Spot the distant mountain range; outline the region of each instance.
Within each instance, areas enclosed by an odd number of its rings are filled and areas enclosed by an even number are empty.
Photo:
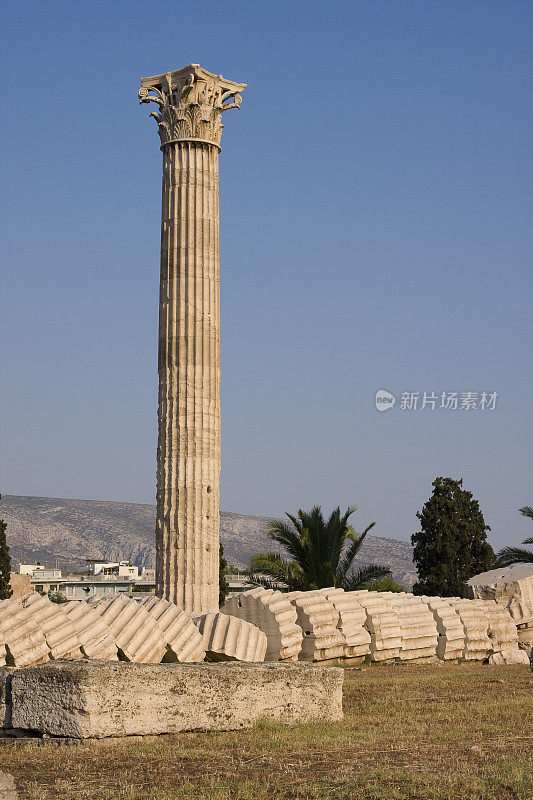
[[[65,570],[74,570],[86,567],[86,558],[100,558],[108,560],[127,560],[139,566],[151,567],[155,566],[155,505],[100,501],[3,495],[0,504],[0,515],[8,524],[7,537],[13,559],[18,562],[33,563],[37,561],[51,567],[56,565]],[[227,561],[238,567],[245,567],[254,553],[275,549],[265,530],[270,518],[222,511],[220,533]],[[416,572],[412,559],[412,549],[410,544],[398,540],[367,536],[357,562],[361,566],[373,562],[389,566],[397,580],[408,588],[416,581]]]

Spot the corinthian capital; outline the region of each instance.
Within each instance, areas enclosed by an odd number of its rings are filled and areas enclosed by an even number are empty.
[[[200,140],[220,145],[222,130],[221,113],[232,108],[239,108],[242,100],[240,93],[247,86],[224,79],[221,75],[213,75],[198,65],[192,64],[184,68],[161,75],[141,79],[141,88],[138,94],[140,103],[153,103],[159,108],[151,112],[157,123],[162,146],[178,140]]]

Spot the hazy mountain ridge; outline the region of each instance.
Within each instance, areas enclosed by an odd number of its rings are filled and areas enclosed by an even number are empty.
[[[139,566],[153,567],[155,563],[155,506],[144,504],[3,495],[0,505],[0,515],[8,524],[7,537],[13,559],[18,562],[29,563],[36,561],[65,569],[77,569],[85,567],[87,558],[94,557],[112,560],[128,560]],[[220,533],[228,563],[243,567],[247,565],[252,554],[275,548],[265,532],[269,518],[222,511]],[[392,539],[368,536],[358,558],[358,565],[374,562],[390,566],[396,579],[409,587],[416,579],[416,573],[412,560],[412,548],[408,543]]]

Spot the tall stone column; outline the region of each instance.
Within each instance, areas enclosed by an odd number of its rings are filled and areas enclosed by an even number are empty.
[[[219,192],[218,157],[222,132],[221,112],[241,105],[240,91],[246,87],[210,73],[197,65],[153,77],[141,78],[140,103],[155,103],[159,109],[151,113],[157,122],[163,156],[159,330],[159,384],[157,470],[156,593],[190,612],[200,613],[218,609],[219,575],[219,481],[221,461],[220,416],[220,321]]]

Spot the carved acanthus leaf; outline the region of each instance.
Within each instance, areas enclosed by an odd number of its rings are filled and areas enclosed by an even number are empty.
[[[180,70],[149,78],[143,78],[139,96],[139,103],[155,103],[159,109],[149,114],[156,120],[162,145],[181,139],[198,139],[219,145],[222,135],[221,113],[227,110],[240,107],[242,100],[240,92],[247,84],[237,84],[214,75],[196,65],[191,65]]]

